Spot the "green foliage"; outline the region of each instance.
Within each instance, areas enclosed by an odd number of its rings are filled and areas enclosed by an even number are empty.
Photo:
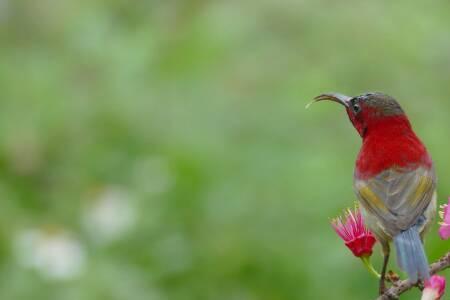
[[[0,0],[0,226],[0,299],[134,299],[230,299],[267,300],[290,299],[373,299],[378,285],[332,231],[328,220],[355,201],[351,185],[354,161],[360,141],[340,106],[324,103],[303,109],[311,98],[323,92],[336,91],[352,95],[374,90],[390,93],[400,101],[434,157],[439,178],[440,204],[450,195],[449,110],[450,23],[448,2],[374,1],[194,1],[59,1],[55,0],[29,1]],[[76,278],[62,281],[48,280],[38,270],[23,267],[14,244],[23,229],[49,227],[70,232],[85,249],[86,263]],[[101,191],[113,187],[125,191],[136,219],[127,232],[111,242],[99,243],[96,228],[82,225],[85,212]],[[440,241],[434,228],[426,244],[430,260],[439,257],[448,247],[448,243]],[[416,291],[403,299],[419,299]],[[374,263],[380,264],[378,251]]]

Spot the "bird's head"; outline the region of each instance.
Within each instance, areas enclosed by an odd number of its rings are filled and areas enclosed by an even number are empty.
[[[336,93],[327,93],[315,97],[314,101],[320,101],[327,100],[339,103],[345,106],[349,118],[355,128],[362,137],[366,136],[367,131],[383,123],[387,123],[391,120],[396,120],[400,119],[405,121],[409,124],[403,110],[394,98],[385,94],[379,93],[368,93],[353,97],[348,96]]]

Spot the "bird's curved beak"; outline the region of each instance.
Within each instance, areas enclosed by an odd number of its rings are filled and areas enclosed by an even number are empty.
[[[349,107],[349,101],[353,98],[342,94],[336,93],[325,93],[327,94],[322,94],[314,98],[314,102],[322,101],[324,100],[328,100],[336,102],[341,104],[345,106],[345,107]]]

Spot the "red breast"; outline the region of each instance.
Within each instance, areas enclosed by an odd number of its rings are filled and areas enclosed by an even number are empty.
[[[400,115],[388,116],[370,120],[366,125],[366,131],[363,137],[363,143],[356,162],[355,175],[358,179],[365,179],[370,178],[390,168],[401,168],[409,170],[424,166],[428,168],[432,168],[432,161],[425,147],[412,129],[409,121],[405,114]]]

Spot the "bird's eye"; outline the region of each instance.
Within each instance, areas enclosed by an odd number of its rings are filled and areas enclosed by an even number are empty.
[[[361,109],[360,105],[358,103],[354,103],[353,105],[352,103],[352,108],[354,112],[355,113],[359,113]]]

